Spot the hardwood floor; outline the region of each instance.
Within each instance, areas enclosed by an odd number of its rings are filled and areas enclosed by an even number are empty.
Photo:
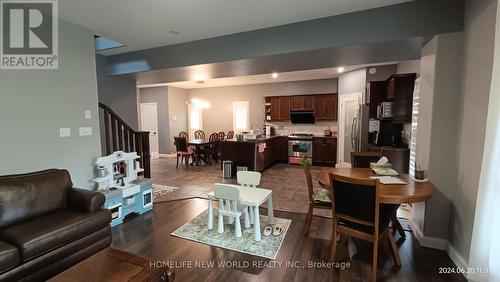
[[[152,177],[153,183],[179,187],[176,191],[167,194],[158,199],[160,201],[198,197],[207,198],[207,194],[212,190],[213,183],[236,183],[235,179],[227,180],[222,178],[222,173],[220,169],[220,163],[210,165],[192,166],[179,165],[178,169],[175,168],[175,159],[167,158],[161,158],[152,161]],[[294,166],[278,163],[263,172],[260,187],[273,190],[273,199],[274,209],[299,213],[307,213],[308,205],[308,193],[304,169],[300,166]],[[312,167],[311,168],[315,187],[320,187],[316,180],[315,176],[321,167]],[[318,214],[325,216],[331,216],[329,212],[324,212],[318,211]]]
[[[113,247],[167,263],[175,263],[176,281],[364,281],[370,278],[371,244],[356,241],[358,252],[350,262],[350,267],[343,270],[320,266],[313,268],[307,267],[310,261],[318,263],[329,261],[330,246],[329,242],[330,230],[330,219],[315,217],[312,222],[311,231],[308,236],[304,235],[305,215],[296,213],[275,211],[275,216],[293,220],[275,261],[207,245],[171,236],[172,232],[208,208],[206,199],[189,199],[154,204],[154,211],[138,216],[131,216],[123,224],[113,228]],[[402,264],[400,269],[394,268],[388,245],[381,244],[380,251],[378,277],[378,281],[466,281],[461,274],[438,274],[438,267],[455,267],[445,252],[421,247],[409,232],[399,248]],[[337,258],[339,262],[348,262],[346,245],[339,245],[338,250],[339,255]],[[195,263],[214,262],[214,267],[196,267]],[[224,262],[232,263],[232,266],[222,267],[217,265]],[[261,212],[266,213],[264,208]]]

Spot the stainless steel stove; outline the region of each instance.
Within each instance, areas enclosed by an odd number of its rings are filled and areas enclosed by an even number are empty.
[[[309,163],[312,164],[312,157],[313,143],[312,145],[313,134],[295,133],[288,136],[288,148],[289,164],[299,164],[302,157],[306,157]]]
[[[312,140],[313,136],[313,134],[298,133],[294,133],[294,134],[289,135],[288,139],[299,140]]]

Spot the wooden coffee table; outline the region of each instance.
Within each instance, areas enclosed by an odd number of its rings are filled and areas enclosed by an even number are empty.
[[[139,256],[112,248],[107,248],[86,259],[54,277],[48,281],[71,281],[75,282],[82,281],[156,281],[174,281],[174,273],[166,267],[151,267],[150,264],[153,260]]]

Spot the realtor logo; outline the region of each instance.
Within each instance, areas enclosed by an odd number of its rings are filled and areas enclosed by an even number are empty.
[[[42,0],[38,1],[34,0],[30,1],[22,0],[0,0],[1,29],[0,60],[0,69],[58,69],[58,5],[57,0]]]

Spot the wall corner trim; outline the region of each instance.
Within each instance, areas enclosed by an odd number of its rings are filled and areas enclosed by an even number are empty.
[[[448,248],[449,244],[447,240],[439,238],[433,237],[425,236],[417,225],[411,220],[409,220],[409,223],[410,227],[414,234],[417,240],[421,246],[440,250],[448,250]]]

